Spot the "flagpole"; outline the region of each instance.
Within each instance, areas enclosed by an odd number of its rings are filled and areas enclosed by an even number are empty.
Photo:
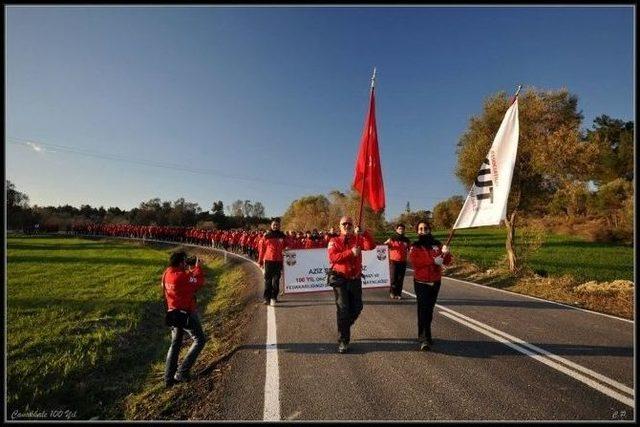
[[[518,85],[517,91],[516,92],[512,98],[510,104],[513,104],[517,98],[522,87],[522,85]]]
[[[361,200],[359,212],[358,217],[358,227],[361,227],[362,215],[363,211],[364,199],[364,193],[365,185],[367,174],[367,170],[369,161],[368,156],[369,158],[369,141],[367,138],[367,143],[365,151],[365,166],[363,179],[361,193]],[[370,101],[374,90],[375,83],[376,67],[374,67],[373,74],[371,80],[370,97]],[[369,111],[371,108],[371,104],[370,102]],[[368,133],[369,129],[364,130]],[[367,124],[369,124],[368,121],[367,119]]]
[[[449,244],[453,237],[455,233],[455,229],[452,227],[450,231],[449,235],[445,243],[446,246],[449,246]],[[518,85],[518,87],[513,97],[512,98],[510,105],[512,105],[516,100],[519,94],[522,87],[522,85]]]

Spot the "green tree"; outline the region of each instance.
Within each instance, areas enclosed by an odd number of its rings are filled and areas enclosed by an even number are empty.
[[[360,196],[355,190],[347,194],[335,190],[329,193],[329,197],[322,195],[306,196],[296,200],[291,204],[283,216],[283,225],[284,229],[303,230],[316,228],[327,230],[331,227],[337,227],[340,217],[344,215],[350,215],[357,223],[360,206]],[[376,213],[365,204],[363,208],[362,224],[373,233],[383,232],[385,223],[383,213]]]
[[[199,207],[198,203],[186,201],[184,198],[179,198],[173,202],[173,208],[169,216],[169,220],[172,225],[183,226],[195,226],[197,219],[197,215],[201,212],[201,208]]]
[[[594,174],[594,181],[598,184],[609,182],[618,178],[622,178],[628,181],[632,181],[634,176],[634,121],[625,122],[618,119],[614,119],[606,115],[602,115],[594,119],[593,129],[587,131],[586,139],[597,147],[598,151]]]
[[[556,191],[549,204],[549,212],[553,214],[563,214],[572,217],[586,214],[587,212],[590,196],[591,196],[585,182],[577,180],[573,182],[568,182]]]
[[[577,109],[577,96],[570,94],[566,89],[546,91],[530,88],[519,96],[519,121],[520,129],[518,151],[507,209],[507,217],[505,224],[507,231],[506,247],[510,271],[515,272],[520,269],[514,247],[517,216],[521,212],[530,213],[545,212],[556,190],[566,182],[578,179],[586,180],[593,172],[595,149],[583,140],[579,130],[583,115]],[[505,113],[510,104],[510,97],[502,91],[485,99],[482,113],[471,118],[468,128],[458,141],[456,174],[463,184],[470,186],[476,177],[479,167],[486,156]]]
[[[253,213],[254,206],[253,203],[249,200],[244,200],[242,206],[242,216],[246,217],[250,217],[254,216]]]
[[[299,199],[293,201],[282,217],[282,225],[285,230],[309,230],[315,228],[320,228],[325,229],[329,227],[330,219],[330,201],[323,195],[314,195],[310,196],[305,196]]]
[[[226,207],[229,211],[230,216],[235,217],[242,217],[243,215],[243,209],[244,203],[243,201],[238,199],[231,204],[231,206]]]
[[[265,216],[265,210],[264,205],[260,202],[255,202],[253,205],[253,216],[257,218],[264,218]]]
[[[433,208],[433,227],[440,229],[450,229],[455,222],[462,208],[464,201],[462,196],[457,195],[440,202]]]
[[[160,198],[153,198],[146,202],[141,202],[138,209],[136,209],[134,214],[133,223],[139,225],[153,225],[151,224],[159,225],[159,216],[161,209],[161,202]]]
[[[224,216],[224,206],[222,201],[216,201],[218,202],[214,202],[211,210],[214,217],[217,217]]]
[[[16,207],[28,208],[29,198],[26,194],[21,192],[16,189],[14,184],[10,180],[6,180],[6,205],[9,210]]]
[[[403,223],[407,230],[415,230],[419,222],[432,222],[432,212],[428,210],[416,210],[418,211],[410,212],[412,211],[406,212],[406,211],[401,214],[396,218],[389,225],[391,229],[395,229],[395,224],[399,223]]]
[[[634,187],[632,183],[623,178],[618,178],[607,183],[599,187],[598,191],[593,195],[590,201],[591,210],[597,215],[605,219],[609,227],[619,228],[621,227],[633,229],[633,214],[629,215],[629,208],[633,206]]]
[[[20,229],[31,225],[34,221],[31,209],[29,207],[29,199],[27,195],[17,190],[14,184],[10,180],[6,180],[6,201],[7,227],[10,229]]]

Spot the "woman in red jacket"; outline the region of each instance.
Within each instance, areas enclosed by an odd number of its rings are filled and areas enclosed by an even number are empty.
[[[441,284],[442,265],[449,265],[451,261],[451,256],[448,249],[432,236],[430,224],[421,221],[418,225],[418,240],[412,244],[409,253],[409,258],[414,270],[414,287],[417,299],[418,321],[418,339],[420,343],[420,350],[429,350],[432,345],[431,326],[434,309]]]

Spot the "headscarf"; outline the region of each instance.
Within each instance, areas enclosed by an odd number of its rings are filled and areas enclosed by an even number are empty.
[[[416,247],[423,247],[430,248],[435,245],[440,246],[441,242],[434,238],[432,234],[429,232],[430,233],[419,235],[418,236],[418,240],[412,244]]]

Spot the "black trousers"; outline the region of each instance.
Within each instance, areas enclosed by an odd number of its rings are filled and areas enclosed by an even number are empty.
[[[265,281],[264,292],[264,300],[273,299],[277,299],[279,291],[279,283],[283,266],[283,261],[268,261],[264,260],[264,277]]]
[[[337,310],[338,341],[350,343],[350,328],[359,316],[363,308],[362,295],[362,283],[360,278],[356,279],[340,279],[334,282],[333,288]]]
[[[437,281],[430,285],[424,283],[416,282],[414,279],[414,287],[417,299],[418,334],[418,338],[421,342],[423,341],[432,339],[431,330],[431,325],[433,317],[433,313],[439,291],[441,286],[441,282]]]
[[[390,261],[390,267],[391,293],[396,296],[401,296],[402,293],[403,283],[406,271],[407,263],[405,262],[400,262]]]

